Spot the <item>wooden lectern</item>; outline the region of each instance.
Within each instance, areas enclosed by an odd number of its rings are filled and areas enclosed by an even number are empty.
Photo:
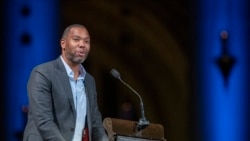
[[[150,124],[146,127],[140,131],[138,131],[136,130],[137,122],[128,120],[112,118],[107,117],[107,118],[104,119],[103,124],[105,129],[106,129],[109,139],[109,141],[166,141],[166,139],[164,137],[164,127],[160,124]]]

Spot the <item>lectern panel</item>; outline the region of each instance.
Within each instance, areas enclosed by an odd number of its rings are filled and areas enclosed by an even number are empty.
[[[137,131],[136,128],[137,122],[135,121],[131,121],[122,119],[110,118],[105,118],[103,122],[104,127],[106,130],[108,134],[109,141],[166,141],[166,139],[164,137],[164,129],[162,125],[160,124],[153,124],[151,123],[146,127],[140,131]]]

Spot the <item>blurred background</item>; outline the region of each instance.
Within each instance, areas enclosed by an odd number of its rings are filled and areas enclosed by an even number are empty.
[[[26,122],[28,107],[26,84],[32,68],[41,63],[57,58],[60,54],[60,37],[65,27],[71,24],[77,23],[85,25],[89,30],[91,37],[91,52],[87,61],[83,64],[88,72],[92,74],[96,80],[99,104],[103,117],[119,118],[137,121],[140,117],[140,105],[138,97],[118,80],[110,76],[110,70],[114,68],[120,72],[121,78],[131,86],[141,95],[144,105],[146,118],[152,123],[163,124],[165,137],[169,141],[249,141],[249,103],[249,90],[248,86],[249,80],[249,2],[245,0],[126,0],[39,0],[35,1],[29,0],[2,0],[1,5],[1,53],[2,79],[1,84],[2,88],[1,99],[1,139],[8,141],[21,141],[24,128]]]

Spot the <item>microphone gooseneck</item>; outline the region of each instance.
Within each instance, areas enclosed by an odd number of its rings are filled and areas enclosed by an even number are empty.
[[[144,113],[144,107],[142,99],[138,92],[137,92],[129,85],[121,79],[120,74],[116,69],[112,69],[110,73],[114,76],[112,77],[114,77],[119,80],[131,90],[139,97],[140,102],[141,114],[141,118],[140,118],[138,123],[137,126],[137,131],[140,131],[147,127],[149,125],[149,121],[147,120],[146,119]]]

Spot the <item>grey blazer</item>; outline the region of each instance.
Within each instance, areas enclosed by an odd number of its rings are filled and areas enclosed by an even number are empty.
[[[25,128],[24,134],[23,141],[72,141],[74,132],[76,117],[76,112],[74,107],[74,103],[69,79],[65,68],[59,56],[57,59],[43,64],[39,65],[32,70],[28,83],[27,89],[28,89],[29,106],[28,119],[27,124]],[[102,124],[102,118],[98,108],[96,88],[94,79],[91,75],[87,73],[85,79],[85,83],[87,98],[87,124],[89,132],[90,141],[108,141],[107,136]]]

